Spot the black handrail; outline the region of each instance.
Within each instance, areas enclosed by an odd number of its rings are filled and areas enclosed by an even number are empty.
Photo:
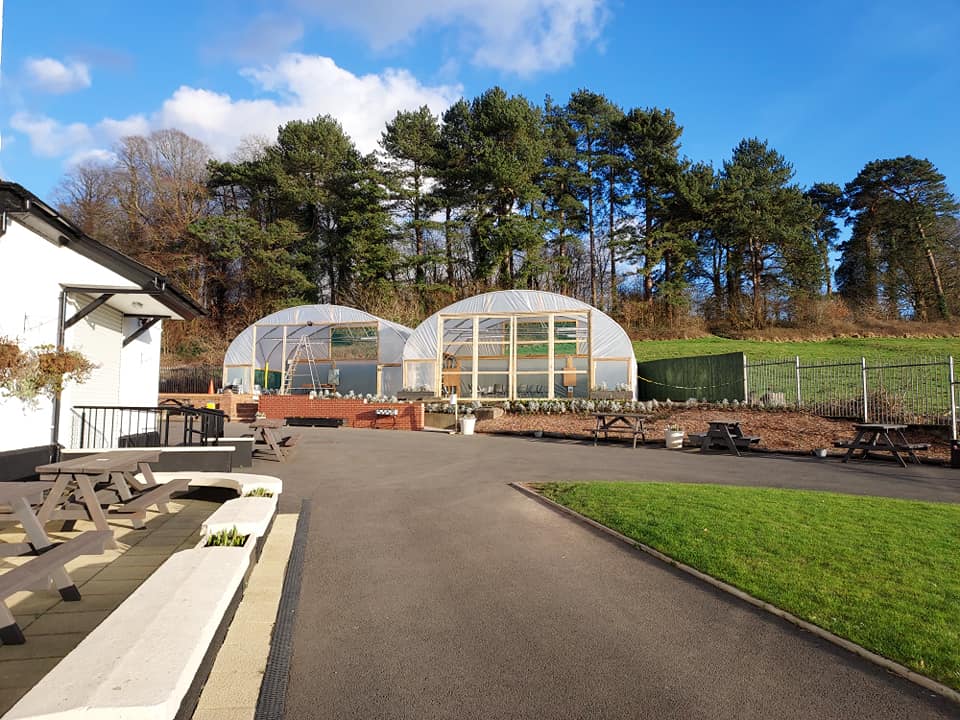
[[[222,411],[208,408],[197,408],[185,403],[167,401],[159,406],[75,406],[72,410],[74,420],[73,445],[78,448],[147,447],[187,446],[216,444],[223,435],[225,415]]]

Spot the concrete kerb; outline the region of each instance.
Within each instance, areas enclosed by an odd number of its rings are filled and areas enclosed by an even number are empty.
[[[511,481],[510,486],[559,512],[567,515],[637,550],[641,551],[734,597],[784,620],[834,645],[852,653],[927,690],[960,704],[960,692],[914,671],[899,663],[877,654],[858,644],[834,634],[818,626],[808,622],[780,608],[759,599],[735,587],[676,560],[649,546],[632,539],[592,519],[541,495],[528,483]]]

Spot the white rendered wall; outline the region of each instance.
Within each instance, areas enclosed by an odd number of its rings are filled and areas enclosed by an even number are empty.
[[[161,322],[153,326],[145,333],[123,348],[121,352],[119,405],[127,406],[156,406],[158,401],[161,337]],[[124,336],[129,336],[140,327],[138,317],[124,317],[123,332]]]
[[[61,285],[89,286],[136,287],[129,280],[65,247],[61,247],[37,234],[14,219],[9,218],[7,231],[0,240],[0,335],[15,339],[24,347],[56,343]],[[10,398],[1,398],[0,403],[0,451],[47,445],[51,442],[52,402],[42,397],[33,408]],[[68,386],[63,395],[64,413],[69,410],[73,389]],[[61,442],[69,441],[70,423],[65,425],[61,416]],[[75,327],[66,332],[66,346],[71,349]],[[111,332],[103,344],[112,346],[116,333]],[[155,374],[152,383],[156,393],[157,378]]]

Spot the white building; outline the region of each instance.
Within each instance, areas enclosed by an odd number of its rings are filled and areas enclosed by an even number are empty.
[[[70,446],[74,408],[86,405],[115,406],[157,406],[161,327],[164,319],[190,319],[202,314],[202,308],[155,271],[90,238],[21,185],[0,181],[0,335],[17,341],[22,348],[51,345],[79,351],[97,366],[85,383],[67,385],[58,402],[41,396],[35,407],[10,397],[0,398],[0,480],[24,476],[37,464],[48,461],[52,445]]]

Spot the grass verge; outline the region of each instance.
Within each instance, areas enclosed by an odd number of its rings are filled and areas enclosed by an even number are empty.
[[[960,337],[930,338],[838,338],[820,341],[784,341],[740,340],[711,336],[699,338],[676,340],[653,340],[633,341],[637,361],[738,352],[744,352],[751,360],[778,359],[800,356],[803,361],[826,360],[843,360],[858,361],[862,356],[873,361],[936,356],[960,355]]]
[[[960,691],[960,506],[806,491],[685,484],[643,483],[546,483],[536,488],[549,498],[699,570]]]

